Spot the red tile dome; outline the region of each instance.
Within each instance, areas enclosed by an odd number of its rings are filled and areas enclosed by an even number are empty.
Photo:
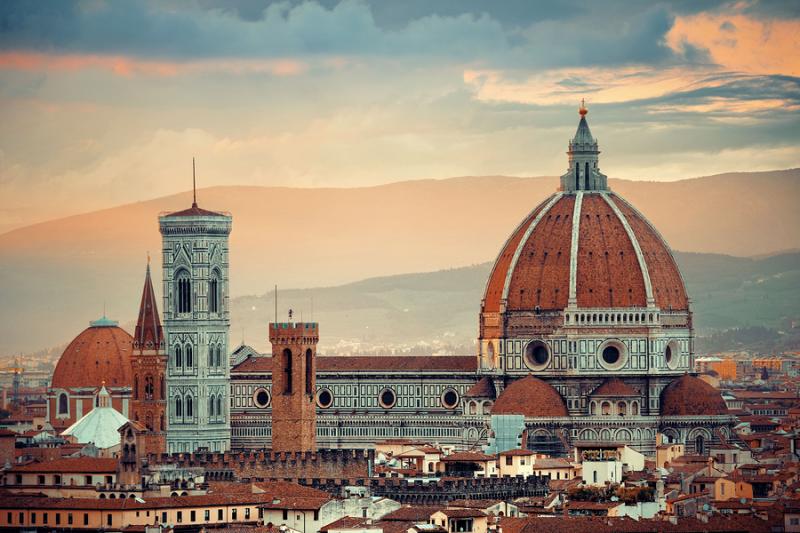
[[[661,416],[711,416],[728,414],[727,406],[719,391],[701,379],[686,374],[672,381],[661,393]]]
[[[531,375],[529,375],[512,383],[504,389],[496,401],[492,409],[492,415],[507,414],[520,414],[526,417],[563,417],[568,416],[568,411],[564,400],[556,389],[544,381]]]
[[[572,288],[577,308],[616,308],[647,307],[649,294],[657,306],[664,310],[688,310],[688,298],[680,272],[668,246],[649,222],[622,198],[609,190],[579,192],[558,192],[538,206],[528,215],[507,240],[496,261],[486,287],[483,305],[483,312],[494,313],[502,311],[561,310],[567,308]],[[576,261],[574,273],[570,265],[573,255]],[[573,247],[573,239],[577,239],[577,246]]]
[[[130,361],[133,340],[130,334],[118,327],[116,322],[104,318],[94,322],[74,339],[65,350],[57,363],[52,380],[51,387],[64,389],[90,387],[100,387],[104,381],[107,387],[131,386]]]

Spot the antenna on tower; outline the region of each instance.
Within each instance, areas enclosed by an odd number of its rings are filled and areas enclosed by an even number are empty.
[[[194,156],[192,160],[193,164],[193,202],[192,207],[196,208],[197,207],[196,194],[196,180],[195,163],[195,159]]]
[[[277,285],[276,283],[274,290],[274,319],[276,326],[278,322],[278,290]]]

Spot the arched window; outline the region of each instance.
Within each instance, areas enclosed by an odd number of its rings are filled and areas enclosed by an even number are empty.
[[[187,368],[192,368],[193,364],[193,349],[191,344],[187,344],[185,348],[185,363]]]
[[[176,309],[178,313],[191,313],[191,280],[188,271],[184,270],[180,270],[176,277]]]
[[[590,188],[590,175],[589,162],[585,162],[585,174],[584,178],[585,184],[585,189],[589,190]]]
[[[133,386],[133,398],[138,400],[139,398],[139,381],[138,374],[134,375]]]
[[[154,385],[153,376],[149,375],[145,377],[144,396],[145,400],[152,400],[154,396]]]
[[[175,404],[174,413],[175,417],[182,417],[183,415],[183,409],[182,400],[180,396],[176,396],[175,400]]]
[[[215,407],[215,401],[213,393],[209,398],[209,414],[210,418],[215,416],[215,411],[214,413]]]
[[[183,366],[183,354],[182,347],[178,345],[177,344],[175,348],[174,363],[175,368],[179,368]]]
[[[215,356],[215,345],[211,344],[208,349],[208,357],[207,366],[210,368],[214,366]]]
[[[165,399],[164,375],[162,373],[160,376],[160,382],[159,395],[161,400]]]
[[[187,395],[185,400],[186,406],[186,417],[190,418],[193,417],[193,400],[191,395]]]
[[[160,431],[165,431],[165,419],[163,415],[163,413],[160,417]]]
[[[217,404],[217,410],[216,408],[217,416],[222,417],[223,417],[222,398],[222,394],[218,395],[216,400]]]
[[[58,397],[58,415],[64,415],[68,414],[68,397],[65,392],[61,392]]]
[[[705,451],[705,439],[702,435],[698,435],[695,440],[695,453],[698,455],[704,455]]]
[[[617,409],[619,417],[620,416],[625,416],[627,413],[627,405],[626,403],[621,401],[622,402],[618,402]]]
[[[220,292],[221,286],[219,279],[218,273],[214,270],[209,281],[209,291],[208,295],[209,301],[209,313],[219,313],[220,309],[221,296]]]
[[[579,163],[575,162],[575,188],[576,190],[580,189],[580,184],[579,167]]]
[[[292,378],[293,380],[292,371],[292,353],[290,349],[286,348],[283,352],[283,361],[284,383],[284,394],[292,394]]]
[[[153,424],[152,413],[148,412],[145,417],[145,425],[148,430],[151,431],[153,430]]]
[[[313,395],[313,383],[314,379],[312,359],[313,359],[313,354],[311,349],[307,349],[305,353],[305,391],[308,396]]]
[[[597,405],[595,401],[592,401],[590,404],[590,414],[592,415],[596,415],[597,407]]]
[[[601,414],[604,415],[611,415],[611,406],[610,402],[606,401],[603,401],[601,405]]]

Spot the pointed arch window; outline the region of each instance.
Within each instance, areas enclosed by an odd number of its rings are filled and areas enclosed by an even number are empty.
[[[208,294],[209,302],[209,313],[219,313],[221,305],[221,285],[218,271],[214,270],[211,275],[211,279],[209,281],[209,290]]]
[[[174,365],[177,369],[178,368],[183,366],[183,351],[181,346],[176,344],[175,348],[174,359]]]
[[[185,401],[185,405],[186,417],[188,418],[192,418],[193,416],[193,399],[191,395],[187,395]]]
[[[181,269],[176,276],[176,288],[175,292],[176,296],[176,309],[177,313],[191,313],[191,279],[188,271]]]
[[[185,347],[185,366],[190,369],[192,368],[193,364],[193,349],[191,344],[187,344]]]
[[[209,345],[207,361],[207,366],[210,368],[214,366],[215,350],[215,346],[216,345],[213,344]]]
[[[579,164],[577,161],[575,164],[575,189],[578,190],[580,189],[580,183],[579,168]]]
[[[175,417],[179,418],[183,416],[183,404],[182,400],[180,396],[176,396],[175,401],[174,413]]]
[[[222,366],[223,368],[223,348],[222,344],[217,346],[216,361],[216,366],[221,368]]]
[[[144,392],[144,396],[145,400],[152,400],[154,397],[154,381],[152,375],[147,375],[145,378]]]
[[[223,417],[222,395],[223,394],[221,394],[219,395],[218,395],[216,400],[217,406],[217,416],[222,417]]]
[[[215,417],[215,399],[213,393],[209,398],[209,408],[208,406],[209,411],[209,415],[211,418]]]

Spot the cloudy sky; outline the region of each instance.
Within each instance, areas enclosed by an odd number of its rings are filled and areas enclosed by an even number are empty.
[[[191,156],[197,156],[199,185],[365,186],[400,180],[488,174],[557,175],[565,171],[565,144],[575,129],[579,101],[586,98],[592,130],[601,142],[603,171],[615,178],[669,180],[735,170],[765,170],[800,166],[800,2],[629,2],[426,0],[337,0],[271,2],[267,0],[123,1],[84,0],[51,2],[3,0],[0,11],[0,232],[41,220],[182,191],[191,185]]]

